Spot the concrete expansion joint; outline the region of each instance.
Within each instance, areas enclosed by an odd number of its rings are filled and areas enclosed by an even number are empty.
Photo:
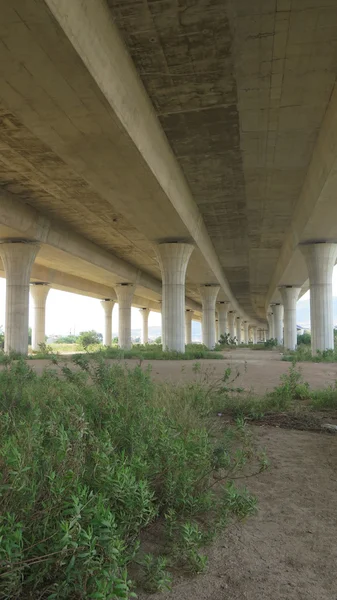
[[[23,244],[40,245],[40,242],[35,240],[31,240],[22,238],[3,238],[1,239],[0,240],[0,244]]]
[[[49,286],[51,285],[47,282],[32,282],[29,284],[33,287],[45,286]]]

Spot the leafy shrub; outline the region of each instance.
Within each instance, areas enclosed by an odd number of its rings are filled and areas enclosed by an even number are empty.
[[[311,334],[307,333],[305,333],[297,335],[297,346],[302,345],[311,345]]]
[[[319,390],[313,390],[311,393],[311,401],[310,406],[315,410],[337,410],[337,380],[334,385],[331,385],[323,389]]]
[[[231,452],[233,441],[227,430],[215,443],[212,428],[204,417],[213,405],[207,391],[198,384],[181,387],[154,384],[149,370],[143,371],[138,365],[133,371],[118,365],[109,366],[99,357],[94,361],[82,354],[75,358],[76,369],[60,365],[61,373],[48,369],[39,377],[23,359],[9,365],[0,373],[0,567],[0,597],[24,600],[35,598],[54,600],[96,598],[115,600],[132,598],[132,586],[128,574],[128,564],[139,554],[140,532],[160,516],[170,530],[185,532],[180,541],[186,562],[198,573],[206,564],[206,559],[198,553],[199,531],[209,531],[209,521],[222,524],[224,515],[250,513],[251,505],[214,491],[213,470],[219,470],[224,481],[251,455],[251,449],[246,449],[240,428],[235,433],[236,452]],[[144,560],[143,569],[150,588],[166,589],[169,585],[165,559]],[[241,438],[243,448],[236,448]],[[195,521],[202,516],[201,525]]]
[[[328,349],[323,351],[317,350],[317,353],[313,355],[309,346],[305,345],[301,345],[294,351],[290,351],[285,354],[281,359],[288,362],[290,361],[303,362],[326,362],[330,363],[333,362],[337,362],[337,349]]]
[[[205,346],[198,344],[187,345],[185,353],[182,353],[174,351],[164,351],[160,345],[154,344],[146,344],[144,345],[138,344],[133,346],[129,351],[114,347],[105,347],[98,350],[101,357],[113,359],[128,359],[137,358],[141,360],[184,360],[207,359],[223,359],[224,357],[221,353],[209,350]],[[94,358],[97,353],[90,353]]]
[[[103,335],[93,330],[89,330],[91,331],[81,332],[80,334],[77,341],[86,351],[90,345],[91,346],[102,343],[103,339]]]
[[[248,395],[229,394],[219,388],[215,391],[218,399],[213,399],[217,409],[229,414],[236,418],[244,419],[259,420],[270,413],[287,412],[291,411],[300,412],[306,412],[309,410],[337,410],[337,380],[334,385],[330,385],[325,388],[318,390],[311,389],[308,382],[304,381],[302,373],[294,361],[288,372],[282,375],[280,379],[280,384],[271,391],[261,397],[257,397],[252,394]]]
[[[225,334],[221,334],[219,339],[218,341],[218,345],[221,346],[235,346],[237,342],[237,338],[235,336],[233,337],[229,334],[231,333],[227,333]]]
[[[276,338],[271,338],[267,340],[263,344],[265,348],[272,348],[277,346],[278,344],[278,342]]]
[[[34,354],[36,358],[48,357],[53,354],[53,349],[51,345],[47,345],[44,341],[38,345],[38,350],[33,351],[33,355]]]

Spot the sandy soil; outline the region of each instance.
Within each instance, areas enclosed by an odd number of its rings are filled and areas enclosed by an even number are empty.
[[[337,600],[337,535],[337,437],[330,434],[290,430],[267,426],[254,426],[257,443],[265,448],[271,464],[269,470],[247,480],[247,486],[258,498],[258,514],[243,523],[231,526],[221,539],[209,549],[209,568],[205,574],[192,578],[178,578],[171,593],[139,597],[143,599],[168,600]],[[207,370],[212,378],[220,377],[228,365],[241,372],[236,384],[261,394],[278,384],[280,375],[289,369],[289,363],[282,362],[278,353],[270,351],[251,351],[242,349],[226,354],[226,360],[200,361],[203,370]],[[152,375],[156,380],[187,381],[194,379],[193,366],[194,361],[152,361]],[[316,389],[335,382],[337,378],[337,364],[302,363],[303,377]],[[39,372],[50,361],[31,361],[31,365]],[[134,366],[138,361],[125,361],[128,366]],[[143,367],[150,363],[144,360]]]
[[[252,389],[257,393],[263,393],[279,384],[280,376],[288,371],[290,363],[281,361],[280,353],[273,351],[254,351],[247,349],[239,349],[232,352],[225,352],[225,360],[174,361],[143,361],[142,367],[146,368],[150,363],[153,376],[156,380],[177,382],[190,381],[198,377],[193,371],[193,366],[196,362],[200,363],[202,371],[207,371],[212,378],[220,378],[229,365],[234,373],[237,369],[240,375],[235,384],[248,390]],[[300,367],[305,380],[314,388],[321,388],[334,383],[337,379],[337,363],[301,363]],[[39,372],[51,362],[47,360],[35,360],[28,363]],[[127,366],[132,367],[139,363],[137,359],[123,361]]]
[[[337,600],[337,581],[336,576],[337,554],[337,436],[265,427],[254,427],[258,442],[265,447],[271,464],[269,470],[247,480],[247,487],[258,497],[258,513],[243,523],[233,525],[209,551],[209,568],[205,574],[190,579],[182,578],[177,580],[171,593],[139,596],[143,599],[168,600]]]
[[[240,374],[234,386],[241,386],[247,389],[252,389],[257,393],[264,393],[267,389],[271,389],[279,383],[281,375],[289,370],[290,363],[282,361],[279,353],[272,351],[254,351],[246,349],[225,353],[225,360],[200,360],[202,369],[207,371],[215,378],[222,376],[227,366],[231,367],[233,373],[238,370]],[[155,379],[171,381],[184,381],[193,380],[196,376],[193,372],[193,366],[196,361],[152,361],[152,372]],[[334,383],[337,379],[337,363],[301,363],[300,367],[304,378],[314,388],[321,388]],[[143,361],[143,368],[147,365],[149,361]]]

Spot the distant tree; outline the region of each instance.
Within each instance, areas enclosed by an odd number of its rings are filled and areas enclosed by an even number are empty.
[[[112,345],[118,345],[118,337],[114,337],[112,340]]]
[[[98,344],[102,343],[103,339],[103,335],[93,330],[89,330],[91,331],[81,332],[78,338],[78,343],[85,349],[86,349],[91,345]]]
[[[0,326],[0,349],[3,350],[4,348],[4,335],[3,326]]]
[[[162,343],[162,339],[160,335],[159,337],[158,337],[155,339],[155,343],[159,345]]]
[[[32,329],[33,328],[29,327],[28,332],[28,345],[31,345],[32,343]]]
[[[70,334],[65,336],[60,336],[55,342],[55,343],[60,344],[69,344],[76,343],[78,340],[78,336]]]
[[[310,345],[311,343],[311,334],[307,333],[304,333],[297,336],[297,345],[303,344],[306,345]]]

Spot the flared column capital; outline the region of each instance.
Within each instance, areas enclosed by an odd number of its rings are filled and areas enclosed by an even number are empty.
[[[49,292],[51,288],[50,284],[45,282],[35,282],[30,284],[30,292],[34,301],[35,306],[39,305],[44,306]]]
[[[163,286],[172,284],[183,285],[185,284],[186,271],[189,259],[193,251],[194,247],[192,244],[175,242],[170,243],[163,243],[156,246],[156,251],[158,260],[161,270]]]
[[[218,301],[216,304],[216,308],[218,312],[220,318],[223,317],[225,317],[230,309],[231,304],[227,301]]]
[[[131,305],[132,299],[135,292],[136,287],[134,284],[128,283],[120,283],[122,284],[118,284],[114,285],[116,293],[119,306],[120,305]]]
[[[300,293],[301,291],[301,286],[280,286],[279,289],[284,307],[286,309],[295,307],[296,309],[296,304]]]
[[[310,284],[322,284],[331,283],[332,272],[337,256],[337,243],[323,242],[314,242],[312,243],[308,243],[300,244],[299,248],[306,260],[309,276]]]
[[[2,260],[6,274],[7,279],[10,274],[11,284],[14,285],[27,285],[27,281],[29,283],[31,271],[33,264],[41,244],[35,241],[18,239],[2,239],[0,242],[0,256]]]
[[[109,316],[112,314],[113,306],[114,308],[115,301],[111,299],[104,299],[100,301],[100,303],[106,315]]]
[[[203,308],[204,309],[209,306],[210,307],[215,309],[215,307],[216,299],[220,289],[220,285],[214,284],[206,284],[199,286],[199,290],[201,297]]]

